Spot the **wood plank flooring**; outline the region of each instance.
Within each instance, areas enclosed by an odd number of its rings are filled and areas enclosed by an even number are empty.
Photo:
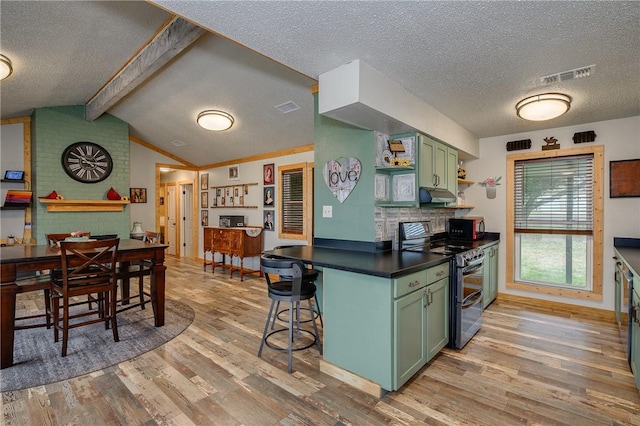
[[[640,425],[640,397],[629,369],[616,325],[599,318],[578,317],[566,312],[506,300],[494,302],[485,312],[482,329],[462,351],[446,349],[399,391],[378,399],[351,387],[319,371],[319,356],[315,348],[295,353],[292,375],[286,373],[286,355],[266,348],[261,359],[256,356],[269,304],[262,278],[247,276],[243,282],[236,278],[229,280],[227,271],[203,272],[201,262],[168,259],[167,297],[187,302],[197,312],[193,324],[173,341],[137,358],[109,368],[63,382],[2,394],[3,425],[277,425],[417,425]],[[41,295],[23,295],[18,302],[19,309],[26,311],[42,309]]]

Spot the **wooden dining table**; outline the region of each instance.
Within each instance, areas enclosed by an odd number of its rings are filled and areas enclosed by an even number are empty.
[[[30,291],[37,291],[48,287],[48,281],[26,280],[22,283],[17,277],[25,273],[31,273],[37,271],[60,268],[61,262],[60,247],[43,245],[17,245],[0,248],[1,279],[0,288],[0,370],[13,365],[13,359],[17,294]],[[133,239],[121,239],[119,244],[117,258],[118,262],[125,267],[132,261],[145,260],[152,262],[151,281],[151,299],[154,317],[154,323],[156,327],[164,326],[165,316],[165,274],[166,268],[164,264],[165,250],[168,246],[163,244],[152,244]],[[122,286],[128,288],[128,278],[123,279],[127,282]]]

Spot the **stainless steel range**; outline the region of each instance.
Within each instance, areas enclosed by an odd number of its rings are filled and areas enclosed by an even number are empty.
[[[445,256],[453,256],[451,279],[451,298],[450,347],[463,348],[474,335],[480,330],[482,321],[484,250],[480,248],[473,248],[471,242],[456,240],[449,240],[445,238],[432,239],[433,235],[430,221],[400,222],[399,238],[399,249],[405,251],[413,251],[444,255]]]
[[[483,290],[484,250],[480,248],[475,248],[456,254],[455,259],[455,282],[452,288],[452,297],[451,340],[452,346],[459,349],[464,347],[473,336],[480,330],[482,322]]]

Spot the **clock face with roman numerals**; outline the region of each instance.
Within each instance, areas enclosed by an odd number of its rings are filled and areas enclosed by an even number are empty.
[[[113,162],[111,156],[104,148],[97,144],[90,142],[77,142],[70,145],[64,150],[61,160],[63,168],[70,177],[80,182],[87,183],[96,183],[104,180],[111,174],[113,167]]]

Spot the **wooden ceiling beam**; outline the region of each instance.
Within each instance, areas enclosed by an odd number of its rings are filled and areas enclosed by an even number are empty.
[[[159,69],[167,63],[207,31],[177,16],[172,19],[113,77],[85,104],[85,120],[90,121],[95,120]]]

